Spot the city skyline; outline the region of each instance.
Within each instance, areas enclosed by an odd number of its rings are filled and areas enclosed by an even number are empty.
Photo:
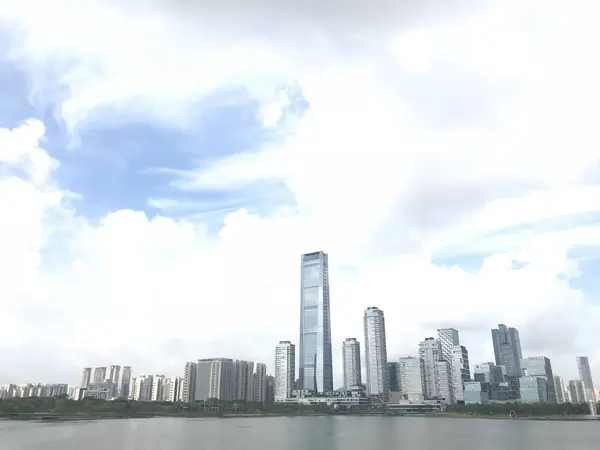
[[[227,356],[272,364],[272,345],[284,338],[299,346],[299,257],[320,248],[329,254],[333,386],[342,385],[340,343],[349,336],[361,339],[363,309],[372,304],[386,312],[388,358],[414,354],[416,344],[440,328],[455,327],[473,362],[492,361],[489,330],[502,322],[520,330],[524,354],[547,356],[566,379],[577,377],[572,354],[589,356],[594,381],[600,381],[600,279],[600,219],[597,122],[598,68],[595,62],[597,2],[500,2],[439,2],[439,8],[422,7],[425,2],[380,2],[380,8],[358,8],[359,2],[326,2],[298,2],[294,15],[280,2],[239,2],[239,16],[256,18],[231,27],[227,8],[208,7],[206,2],[166,13],[167,1],[149,2],[142,15],[127,2],[93,0],[87,8],[71,8],[68,1],[59,1],[41,15],[22,1],[0,10],[0,305],[5,325],[0,331],[0,381],[80,382],[81,367],[125,362],[141,372],[180,373],[180,363],[202,357]]]

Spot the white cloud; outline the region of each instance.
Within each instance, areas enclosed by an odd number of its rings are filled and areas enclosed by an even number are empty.
[[[182,177],[180,187],[188,189],[244,187],[263,180],[277,180],[293,193],[297,204],[259,216],[241,210],[228,215],[219,236],[210,235],[199,219],[149,218],[139,211],[116,211],[95,224],[74,213],[71,193],[61,190],[52,174],[57,163],[37,147],[43,131],[37,121],[0,135],[0,212],[0,264],[2,283],[0,302],[10,327],[0,327],[0,348],[15,353],[13,362],[0,367],[1,378],[34,377],[35,363],[48,368],[42,377],[75,376],[83,364],[133,363],[140,371],[177,371],[186,359],[218,354],[259,359],[271,364],[273,346],[279,338],[297,341],[299,253],[322,248],[331,254],[334,351],[339,373],[339,343],[350,334],[360,338],[363,308],[375,303],[386,312],[390,356],[415,352],[418,340],[435,332],[435,326],[457,324],[475,362],[492,357],[488,329],[500,321],[520,328],[526,354],[547,354],[565,377],[575,376],[574,354],[588,354],[600,380],[600,353],[595,347],[600,310],[593,293],[583,293],[569,286],[579,267],[566,256],[573,245],[598,244],[599,228],[571,223],[561,232],[531,230],[491,239],[489,232],[571,214],[597,212],[597,186],[587,186],[589,170],[597,163],[598,68],[591,56],[597,37],[594,2],[487,2],[451,13],[417,6],[426,2],[382,2],[367,9],[357,1],[325,10],[306,2],[292,14],[265,1],[237,4],[241,23],[220,7],[184,2],[134,2],[119,10],[116,2],[75,2],[64,0],[34,14],[28,1],[1,5],[0,19],[15,30],[12,58],[31,72],[34,100],[59,99],[60,114],[73,129],[112,115],[152,117],[186,126],[186,108],[207,93],[229,86],[245,86],[261,103],[265,125],[275,125],[286,102],[280,87],[297,82],[311,107],[291,128],[284,142],[253,155],[238,155]],[[477,273],[434,265],[431,256],[456,247],[489,255]],[[62,100],[55,90],[57,79],[70,93]],[[528,263],[524,269],[512,269],[514,259]],[[164,198],[153,204],[174,205]]]

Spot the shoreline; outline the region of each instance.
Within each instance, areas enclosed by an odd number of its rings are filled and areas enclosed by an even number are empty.
[[[13,421],[23,421],[40,423],[71,422],[106,420],[169,418],[195,419],[208,418],[233,419],[249,418],[300,417],[350,416],[359,417],[367,417],[380,416],[399,418],[412,418],[416,417],[438,419],[442,418],[469,419],[534,421],[589,422],[595,422],[600,421],[600,416],[579,415],[567,416],[527,416],[510,418],[503,415],[478,415],[456,414],[393,414],[382,412],[382,413],[348,414],[311,413],[301,414],[257,413],[236,413],[193,415],[169,414],[154,415],[150,414],[128,415],[93,415],[43,414],[35,413],[31,414],[5,415],[0,416],[0,420]]]

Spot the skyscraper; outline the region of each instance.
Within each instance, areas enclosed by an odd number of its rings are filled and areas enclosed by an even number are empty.
[[[398,368],[397,373],[398,387],[403,399],[406,399],[415,402],[421,402],[424,397],[424,364],[422,359],[417,357],[401,357],[397,364]]]
[[[469,381],[471,379],[470,374],[469,358],[467,349],[463,346],[459,345],[454,345],[451,349],[451,355],[452,383],[453,398],[456,403],[464,403],[464,383]]]
[[[450,369],[450,386],[452,393],[452,399],[456,399],[455,395],[460,389],[462,393],[462,383],[456,379],[456,373],[454,369],[454,361],[453,348],[460,345],[458,329],[450,328],[437,329],[437,340],[439,341],[441,350],[440,359],[449,363]]]
[[[121,379],[120,396],[124,398],[129,398],[131,394],[131,383],[132,373],[131,366],[123,366],[122,376]]]
[[[290,341],[280,341],[276,347],[275,356],[275,373],[274,402],[285,402],[290,396],[295,384],[295,347]]]
[[[104,383],[107,377],[107,368],[105,367],[96,367],[94,370],[93,380],[93,384],[99,385],[100,384]]]
[[[266,365],[263,363],[257,363],[256,366],[254,376],[253,375],[254,381],[253,397],[255,402],[265,403],[267,398],[267,380]]]
[[[522,359],[520,363],[522,371],[524,376],[542,378],[545,380],[546,390],[546,401],[550,403],[556,403],[556,395],[554,381],[554,376],[553,374],[550,360],[546,357],[540,356],[533,356]]]
[[[510,388],[510,394],[512,398],[518,398],[519,392],[518,378],[522,375],[521,367],[520,363],[522,358],[522,353],[519,334],[518,330],[514,328],[510,328],[503,324],[499,324],[497,329],[491,329],[496,365],[505,367],[506,380],[509,384]]]
[[[426,399],[440,399],[438,366],[438,362],[441,358],[441,347],[440,342],[432,337],[429,337],[420,343],[419,348],[419,358],[423,361],[424,379],[424,394]]]
[[[389,379],[385,327],[385,320],[383,311],[376,307],[370,307],[365,310],[364,315],[365,353],[366,374],[367,380],[366,385],[368,394],[374,396],[378,397],[386,403],[389,399]]]
[[[91,379],[92,368],[91,367],[87,367],[83,369],[81,383],[80,382],[80,387],[84,389],[87,389],[90,383]]]
[[[598,401],[595,396],[595,392],[591,374],[591,370],[589,362],[588,357],[582,356],[577,356],[576,359],[577,364],[579,373],[579,378],[583,383],[585,391],[586,399],[588,401]]]
[[[554,384],[556,396],[557,403],[561,404],[566,402],[566,391],[564,381],[562,377],[560,376],[554,375]]]
[[[301,303],[299,356],[299,377],[301,388],[319,392],[333,391],[332,355],[330,313],[328,262],[328,255],[323,251],[301,255]]]
[[[358,385],[362,384],[361,377],[360,343],[354,338],[347,338],[343,344],[343,378],[345,387]]]
[[[182,391],[181,395],[182,401],[187,403],[195,401],[196,376],[197,370],[197,363],[191,362],[186,362],[184,369],[184,374],[181,391]]]

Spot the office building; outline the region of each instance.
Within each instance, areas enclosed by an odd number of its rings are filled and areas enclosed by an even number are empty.
[[[554,385],[556,397],[556,402],[560,404],[565,403],[567,402],[566,393],[566,391],[563,378],[555,375],[554,378]]]
[[[376,307],[368,307],[364,313],[365,358],[366,370],[366,386],[368,395],[378,397],[381,401],[386,402],[389,400],[389,375],[388,370],[386,341],[384,312]]]
[[[121,379],[120,393],[120,397],[126,398],[130,398],[131,393],[132,375],[132,370],[131,366],[123,366],[123,369]]]
[[[548,403],[548,398],[547,396],[549,391],[547,380],[545,377],[531,376],[519,376],[520,396],[520,401],[523,403]]]
[[[539,356],[523,358],[520,363],[522,371],[524,376],[540,377],[544,379],[547,390],[545,397],[545,402],[552,403],[556,403],[556,395],[554,385],[554,378],[550,361],[547,357]]]
[[[519,333],[517,329],[509,327],[503,324],[499,324],[497,329],[492,329],[491,333],[494,347],[495,361],[497,366],[503,366],[505,371],[505,380],[509,383],[510,391],[510,396],[515,399],[519,397],[519,390],[518,379],[522,374],[520,363],[522,359],[522,352]]]
[[[452,347],[460,345],[459,338],[459,334],[457,330],[453,328],[446,328],[442,329],[437,329],[437,339],[440,344],[441,354],[440,358],[449,362],[453,361],[452,360]]]
[[[289,341],[280,341],[276,347],[275,356],[275,374],[274,397],[274,402],[284,402],[291,397],[291,394],[295,387],[295,346]]]
[[[505,381],[503,372],[501,367],[496,365],[492,362],[483,362],[485,363],[476,364],[474,367],[474,373],[473,378],[475,381],[493,383],[502,383]]]
[[[400,392],[399,381],[399,364],[396,362],[388,362],[388,375],[390,390],[390,392]]]
[[[452,380],[452,369],[451,365],[448,361],[444,360],[440,360],[436,362],[437,370],[437,385],[436,389],[438,393],[438,397],[444,404],[451,405],[455,404]]]
[[[87,367],[83,369],[82,378],[80,383],[80,387],[84,389],[87,389],[91,381],[92,368],[91,367]]]
[[[581,404],[586,403],[586,398],[584,385],[583,381],[579,380],[570,380],[568,384],[568,390],[570,398],[570,402],[573,404]]]
[[[356,386],[362,384],[361,377],[361,366],[360,345],[356,338],[347,338],[343,344],[343,377],[344,387]]]
[[[464,398],[463,394],[464,388],[464,383],[471,380],[470,371],[469,358],[467,349],[463,346],[459,345],[455,345],[451,347],[451,359],[450,359],[452,374],[452,385],[453,399],[455,403],[464,403]]]
[[[441,347],[440,342],[432,337],[427,338],[419,344],[419,357],[423,362],[424,372],[424,395],[427,400],[439,399],[440,397],[438,378],[438,362],[441,358]]]
[[[584,356],[577,356],[576,359],[579,374],[579,378],[583,383],[587,401],[591,401],[596,402],[600,399],[596,399],[594,387],[592,379],[590,366],[588,357]]]
[[[398,360],[396,373],[397,378],[398,390],[400,393],[401,399],[417,403],[423,402],[424,396],[424,364],[422,359],[415,357],[402,357]]]
[[[332,352],[331,337],[329,286],[328,255],[320,251],[314,253],[304,254],[301,258],[301,304],[299,356],[299,378],[302,389],[317,392],[328,392],[333,390]]]

